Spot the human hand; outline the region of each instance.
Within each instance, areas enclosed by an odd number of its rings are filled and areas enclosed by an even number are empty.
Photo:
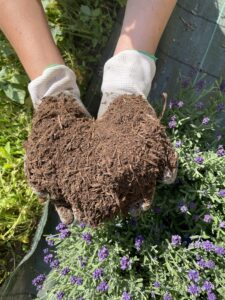
[[[113,112],[119,116],[115,120],[122,119],[126,128],[126,112],[121,111],[121,107],[115,103],[124,96],[124,101],[130,102],[130,106],[135,105],[135,96],[139,96],[139,105],[145,107],[145,111],[141,112],[147,114],[151,117],[151,121],[141,117],[140,122],[145,122],[145,126],[150,129],[144,133],[152,132],[152,138],[155,142],[155,146],[157,143],[158,133],[161,131],[160,135],[163,136],[162,141],[161,154],[164,154],[165,159],[163,169],[161,168],[158,175],[155,174],[154,177],[168,184],[174,182],[177,172],[177,155],[160,123],[152,106],[146,101],[150,90],[152,81],[155,74],[155,61],[144,54],[134,50],[127,50],[118,54],[106,62],[103,75],[102,92],[103,94],[98,114],[98,118],[104,118],[104,113],[114,106]],[[142,210],[148,210],[153,200],[156,182],[152,182],[152,191],[147,198],[141,200],[137,199],[136,203],[131,203],[130,210],[133,215],[137,214]],[[142,141],[143,147],[146,147],[149,137],[143,135],[144,137]],[[135,118],[136,113],[140,113],[137,109],[129,112]],[[152,131],[151,126],[156,126],[159,130]],[[152,144],[152,151],[156,151],[156,150]],[[157,163],[161,163],[159,158]],[[126,109],[129,110],[129,104]],[[148,103],[148,110],[146,104],[146,103]],[[115,119],[115,115],[111,117]],[[129,117],[129,125],[131,125]],[[150,173],[150,169],[146,172]],[[132,137],[135,141],[135,136]],[[139,146],[137,142],[137,148]]]
[[[54,128],[54,115],[60,102],[59,96],[62,98],[62,94],[72,97],[79,106],[84,115],[90,117],[90,115],[84,106],[80,99],[80,94],[79,89],[76,83],[76,78],[74,72],[64,65],[56,65],[56,66],[48,68],[43,72],[43,74],[31,82],[28,87],[35,110],[36,111],[33,120],[33,125],[32,130],[28,138],[28,142],[25,143],[26,152],[24,165],[27,178],[30,185],[34,191],[42,201],[49,199],[53,203],[59,215],[61,221],[66,224],[72,223],[73,219],[73,214],[69,204],[64,198],[57,183],[58,178],[55,169],[56,165],[52,164],[52,156],[55,155],[55,151],[57,146],[57,138],[52,140],[51,147],[49,149],[49,141],[47,138],[50,130],[53,137],[56,134],[58,126],[60,126],[60,118]],[[48,96],[53,96],[46,111],[36,113],[42,103]],[[40,157],[42,162],[40,166]],[[68,111],[69,116],[69,107],[67,107]]]

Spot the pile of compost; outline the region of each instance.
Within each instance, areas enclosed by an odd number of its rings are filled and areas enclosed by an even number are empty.
[[[157,181],[162,180],[165,174],[175,173],[177,161],[177,155],[172,145],[166,135],[165,128],[157,117],[153,108],[141,96],[129,95],[119,96],[109,107],[105,114],[99,119],[90,118],[75,100],[70,96],[61,94],[56,97],[48,97],[44,98],[33,118],[33,129],[25,145],[26,153],[25,167],[27,177],[30,184],[39,194],[45,200],[48,194],[53,203],[65,207],[65,214],[71,208],[76,219],[91,225],[97,225],[114,217],[119,214],[126,215],[130,212],[137,213],[150,207],[152,202]],[[68,216],[68,223],[72,222],[72,218]]]

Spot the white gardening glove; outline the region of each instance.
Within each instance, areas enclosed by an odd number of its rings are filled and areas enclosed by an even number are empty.
[[[103,79],[101,90],[103,95],[98,113],[98,118],[101,117],[108,107],[111,102],[120,95],[126,94],[130,94],[141,95],[146,99],[150,91],[152,81],[154,77],[156,69],[154,56],[151,57],[138,51],[134,50],[125,50],[116,55],[107,61],[104,66]]]
[[[156,72],[155,57],[139,51],[133,50],[126,50],[121,52],[110,59],[104,64],[103,79],[101,89],[102,93],[102,97],[98,114],[98,118],[101,118],[106,111],[109,106],[118,96],[127,94],[142,95],[143,101],[147,101],[147,97],[150,91],[151,87],[152,81]],[[163,183],[170,183],[174,181],[176,177],[176,171],[170,172],[165,168],[163,179]],[[150,205],[143,204],[141,207],[141,210],[145,210],[149,209]],[[137,212],[136,208],[131,208],[130,211],[134,216]]]
[[[28,88],[32,101],[34,107],[36,110],[42,101],[43,97],[50,96],[54,96],[63,92],[72,95],[87,113],[90,116],[88,112],[80,99],[80,92],[76,82],[76,78],[75,74],[71,69],[64,65],[55,65],[45,69],[41,75],[29,83]]]
[[[76,82],[76,78],[75,74],[71,69],[64,65],[55,65],[51,66],[43,71],[42,75],[41,75],[29,83],[28,88],[32,101],[33,105],[36,111],[46,95],[47,96],[56,96],[61,93],[64,93],[73,96],[75,101],[77,101],[82,108],[85,113],[90,117],[89,111],[88,112],[80,99],[80,92]],[[63,223],[70,224],[73,219],[73,215],[72,211],[67,204],[59,201],[55,202],[53,202],[61,220]],[[46,199],[51,198],[51,195],[41,195],[33,188],[34,192],[40,197]],[[25,163],[24,165],[26,174],[26,155],[25,158]]]

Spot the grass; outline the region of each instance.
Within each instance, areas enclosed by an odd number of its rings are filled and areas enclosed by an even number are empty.
[[[31,114],[25,107],[16,105],[10,101],[2,100],[0,104],[1,115],[0,122],[1,137],[0,138],[0,217],[0,279],[1,283],[8,274],[9,270],[14,267],[19,261],[23,252],[27,251],[30,243],[30,239],[38,221],[38,218],[41,212],[41,208],[37,201],[36,197],[28,186],[24,177],[23,166],[23,159],[24,153],[22,145],[28,134],[30,128]]]

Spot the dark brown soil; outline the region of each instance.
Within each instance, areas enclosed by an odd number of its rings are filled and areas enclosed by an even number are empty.
[[[74,99],[68,96],[61,95],[57,97],[46,97],[34,116],[32,132],[25,145],[26,151],[26,173],[30,183],[44,198],[46,194],[51,194],[51,200],[72,208],[76,219],[92,225],[96,225],[112,218],[118,214],[126,215],[131,210],[140,210],[141,205],[149,207],[152,201],[157,180],[162,180],[165,168],[175,168],[177,159],[174,150],[165,133],[165,129],[157,118],[153,108],[140,96],[121,96],[112,103],[106,113],[98,120],[90,119],[85,114]]]

